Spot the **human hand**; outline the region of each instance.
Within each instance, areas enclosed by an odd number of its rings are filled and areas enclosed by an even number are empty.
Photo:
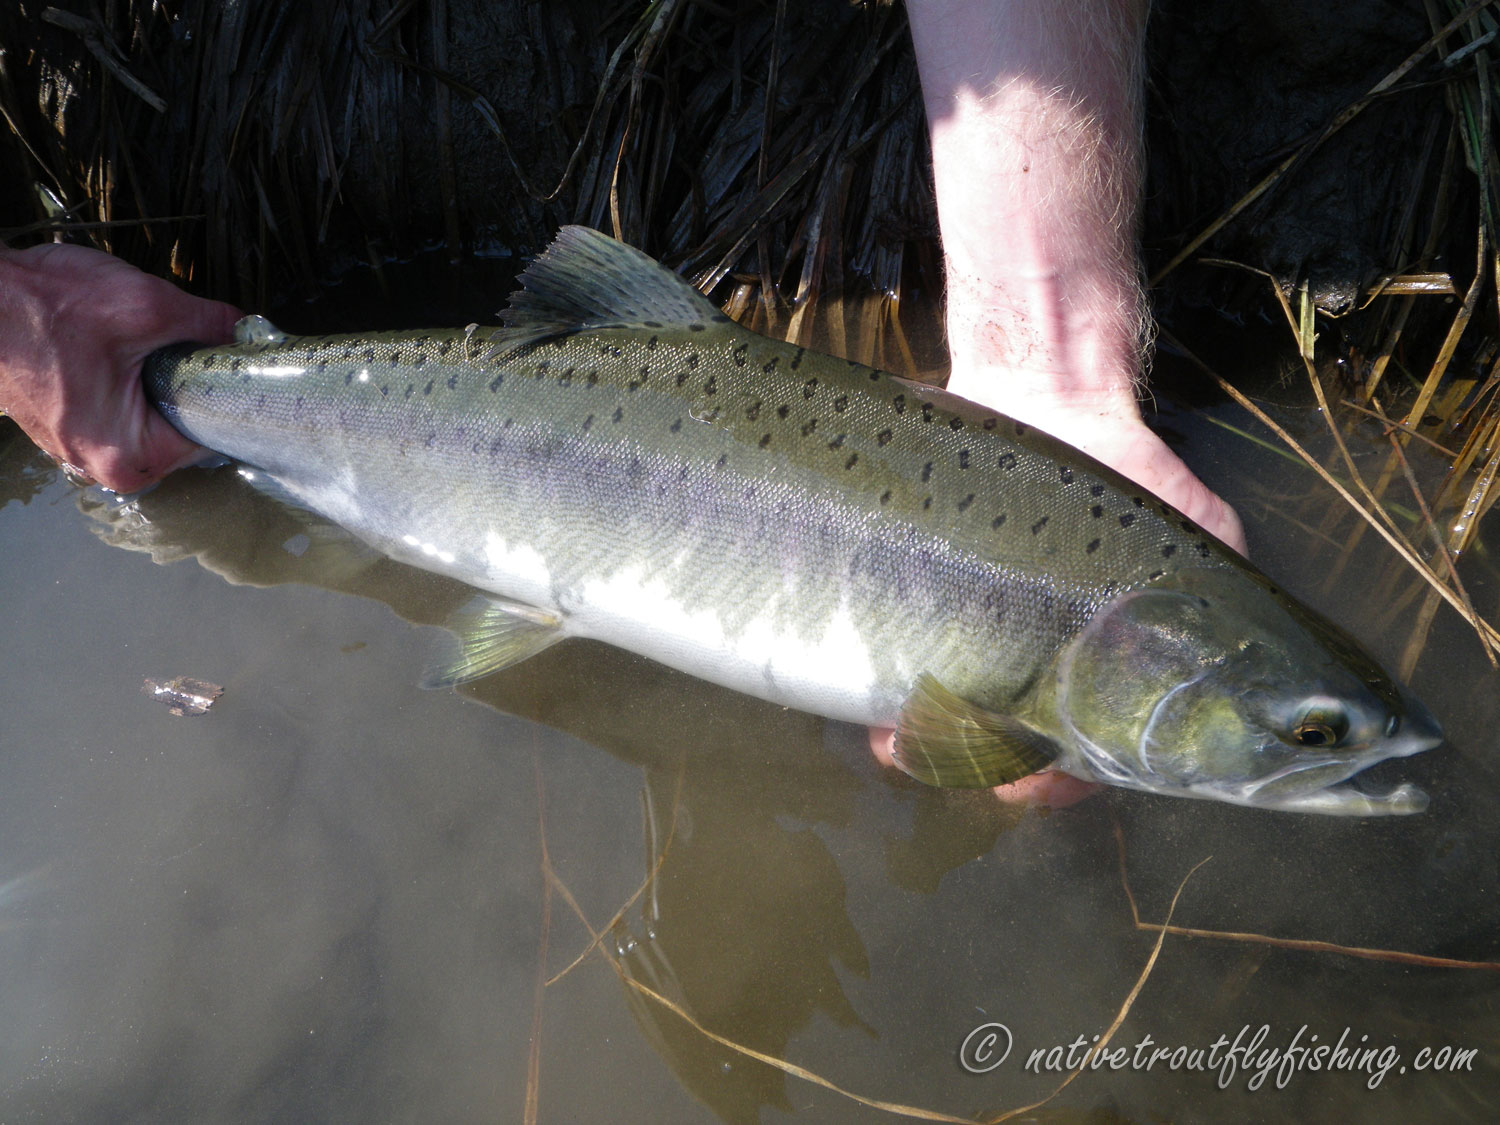
[[[146,400],[140,376],[142,360],[152,351],[180,340],[211,344],[228,340],[240,312],[228,304],[197,298],[106,253],[74,245],[48,244],[16,252],[0,248],[0,406],[43,451],[105,487],[120,492],[134,491],[203,456],[204,450],[179,434]]]

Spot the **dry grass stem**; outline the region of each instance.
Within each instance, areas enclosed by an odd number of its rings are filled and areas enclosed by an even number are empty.
[[[1279,182],[1288,171],[1356,117],[1377,97],[1392,87],[1438,46],[1441,41],[1483,9],[1490,7],[1494,0],[1474,0],[1362,96],[1349,104],[1337,114],[1316,134],[1195,236],[1166,264],[1150,277],[1148,284],[1153,287],[1190,257],[1215,234]]]
[[[1402,951],[1349,946],[1324,941],[1280,938],[1256,933],[1225,931],[1171,925],[1172,908],[1163,923],[1142,922],[1128,878],[1124,833],[1117,821],[1114,826],[1122,887],[1128,903],[1134,925],[1137,929],[1178,936],[1230,941],[1305,952],[1328,953],[1356,958],[1435,968],[1488,971],[1500,971],[1500,961],[1477,961],[1429,956]],[[1180,885],[1172,901],[1174,907],[1182,889]]]

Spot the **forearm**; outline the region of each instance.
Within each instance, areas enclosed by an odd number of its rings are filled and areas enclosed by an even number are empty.
[[[1134,379],[1140,367],[1144,315],[1136,262],[1136,223],[1140,190],[1139,64],[1147,5],[1143,0],[907,0],[931,132],[938,205],[947,265],[949,342],[954,368],[952,389],[984,400],[1002,392],[1012,404],[1033,396],[1085,397],[1134,414]]]

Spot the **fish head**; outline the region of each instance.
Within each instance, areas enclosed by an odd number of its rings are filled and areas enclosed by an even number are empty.
[[[1410,813],[1426,808],[1427,796],[1409,783],[1381,795],[1347,784],[1351,777],[1379,761],[1418,753],[1441,743],[1442,731],[1426,708],[1337,627],[1284,594],[1252,570],[1229,566],[1182,571],[1164,583],[1126,592],[1101,609],[1061,655],[1055,688],[1057,713],[1074,770],[1116,785],[1269,809],[1351,815]]]

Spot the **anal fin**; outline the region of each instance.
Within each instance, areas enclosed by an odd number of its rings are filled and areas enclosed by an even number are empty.
[[[562,616],[522,603],[481,596],[472,600],[453,614],[446,624],[450,634],[434,652],[425,670],[421,686],[428,689],[454,686],[477,679],[530,658],[566,637]]]
[[[987,711],[950,692],[929,674],[922,674],[904,704],[897,725],[893,755],[896,765],[918,780],[937,787],[986,788],[1011,782],[1040,770],[1055,761],[1062,751],[1052,739],[1019,719]]]

